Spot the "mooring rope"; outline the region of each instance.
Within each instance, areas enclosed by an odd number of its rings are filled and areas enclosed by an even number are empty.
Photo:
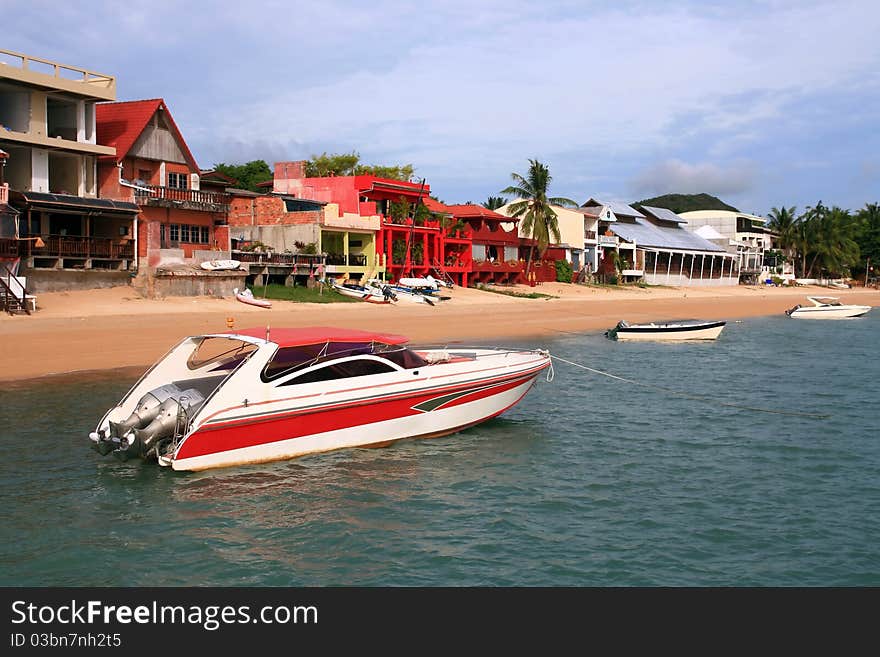
[[[550,354],[550,358],[584,370],[628,384],[657,390],[665,393],[695,400],[707,402],[722,406],[743,410],[747,410],[765,413],[793,416],[807,417],[819,419],[829,419],[832,414],[819,414],[800,411],[788,411],[749,406],[724,402],[710,397],[680,391],[623,377],[590,367]]]

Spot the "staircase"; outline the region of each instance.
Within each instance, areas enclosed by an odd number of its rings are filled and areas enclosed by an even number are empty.
[[[0,275],[0,310],[7,312],[11,315],[24,311],[29,316],[31,313],[27,299],[27,290],[23,288],[21,297],[14,293],[7,281],[11,281],[12,273],[4,264],[3,268],[6,273],[6,277]]]
[[[450,288],[455,286],[455,281],[445,269],[443,265],[435,259],[431,264],[432,273],[436,274],[435,278],[444,281]]]

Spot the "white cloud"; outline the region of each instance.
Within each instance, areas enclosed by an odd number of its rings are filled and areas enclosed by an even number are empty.
[[[754,165],[742,162],[725,167],[710,163],[690,164],[676,160],[668,160],[656,164],[640,172],[631,183],[634,192],[638,197],[653,196],[669,193],[706,193],[714,195],[738,195],[749,190],[755,181],[756,173]]]

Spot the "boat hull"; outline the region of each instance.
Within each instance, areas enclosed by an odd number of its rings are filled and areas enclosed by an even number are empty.
[[[846,319],[860,317],[864,315],[873,308],[870,306],[849,306],[844,308],[838,307],[804,307],[788,312],[789,316],[794,319]]]
[[[315,409],[299,409],[286,413],[258,416],[237,424],[207,425],[186,438],[169,461],[173,469],[190,471],[291,459],[311,454],[349,448],[385,445],[404,439],[436,437],[456,432],[495,417],[519,402],[534,384],[540,372],[548,363],[533,370],[487,382],[403,395],[395,399],[361,404],[331,404]]]
[[[372,291],[367,289],[359,290],[353,288],[349,288],[341,285],[333,284],[333,289],[343,295],[370,303],[379,304],[391,304],[391,299],[385,297],[382,293]]]
[[[727,322],[715,322],[697,326],[680,326],[659,324],[655,326],[641,326],[619,327],[614,330],[614,338],[620,341],[651,341],[662,340],[666,341],[675,340],[713,340],[718,338]]]

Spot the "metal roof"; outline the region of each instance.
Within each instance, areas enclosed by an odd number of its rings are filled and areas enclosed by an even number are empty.
[[[627,204],[621,203],[607,202],[592,198],[581,206],[597,205],[609,207],[615,215],[621,216],[640,217],[644,217],[644,215]]]
[[[668,209],[649,206],[642,206],[642,209],[651,215],[660,220],[684,224],[688,223],[687,220],[681,217],[674,212]]]
[[[610,226],[611,231],[626,241],[635,243],[640,247],[653,247],[672,250],[672,249],[721,253],[726,253],[724,249],[701,237],[680,227],[667,227],[654,225],[645,219],[636,218],[635,223],[625,222],[618,222]]]
[[[88,198],[62,194],[55,194],[27,191],[21,192],[16,190],[10,192],[10,197],[16,201],[32,205],[46,205],[61,208],[68,208],[83,212],[94,211],[99,211],[119,213],[139,213],[139,208],[135,203],[101,198]]]

